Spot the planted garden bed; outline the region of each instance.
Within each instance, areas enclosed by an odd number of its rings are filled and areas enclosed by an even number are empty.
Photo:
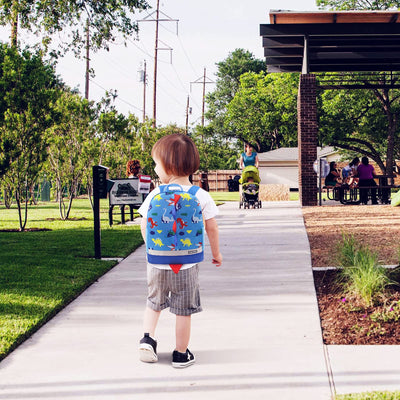
[[[314,271],[314,278],[318,299],[323,336],[325,344],[400,344],[400,289],[398,283],[400,279],[399,267],[388,272],[388,281],[382,293],[374,296],[370,304],[364,304],[344,285],[338,284],[344,280],[339,277],[339,270]],[[303,208],[303,213],[311,249],[313,268],[319,267],[338,266],[340,252],[343,245],[343,235],[352,236],[357,244],[369,249],[371,253],[376,253],[378,263],[382,265],[399,265],[400,229],[400,208],[378,205],[376,206],[328,206]]]

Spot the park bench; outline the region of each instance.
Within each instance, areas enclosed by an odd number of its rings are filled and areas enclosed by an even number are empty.
[[[397,185],[379,184],[375,186],[351,187],[347,185],[343,185],[339,187],[327,186],[322,187],[326,190],[328,199],[336,201],[340,201],[342,204],[349,205],[356,205],[361,203],[360,194],[360,189],[368,190],[368,200],[371,199],[371,189],[375,189],[377,194],[377,200],[382,204],[390,204],[391,189],[400,187]]]

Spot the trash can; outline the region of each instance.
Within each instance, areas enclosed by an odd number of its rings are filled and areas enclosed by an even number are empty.
[[[41,187],[40,196],[40,200],[43,201],[50,201],[50,189],[51,185],[50,182],[44,180],[42,183]]]

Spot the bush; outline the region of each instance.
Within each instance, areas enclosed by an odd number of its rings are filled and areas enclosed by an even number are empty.
[[[372,306],[375,299],[384,294],[385,289],[391,282],[385,269],[379,265],[377,253],[372,252],[368,247],[357,244],[353,236],[344,236],[340,252],[341,268],[339,276],[346,292],[349,297],[354,297],[362,306],[367,307]]]
[[[334,398],[337,400],[400,400],[400,391],[392,392],[384,391],[386,392],[370,392],[351,394],[339,395]]]
[[[344,267],[351,267],[355,265],[355,256],[359,248],[359,246],[356,241],[353,235],[347,235],[343,233],[342,236],[342,242],[339,242],[337,246],[337,265]]]

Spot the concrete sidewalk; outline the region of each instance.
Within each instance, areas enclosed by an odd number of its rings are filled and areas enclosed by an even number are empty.
[[[379,364],[363,364],[352,376],[346,364],[351,359],[353,370],[355,361],[350,352],[344,359],[339,349],[330,354],[322,342],[315,290],[313,284],[309,245],[298,202],[270,202],[259,210],[239,210],[237,203],[228,203],[222,206],[218,219],[224,263],[223,267],[217,268],[207,261],[201,264],[201,279],[203,312],[193,316],[192,338],[190,348],[196,354],[196,365],[181,371],[171,367],[171,354],[174,347],[174,316],[167,311],[162,313],[157,332],[159,364],[145,364],[138,361],[138,341],[142,336],[142,319],[146,296],[145,256],[143,247],[129,256],[92,286],[4,360],[0,364],[0,399],[94,399],[98,400],[143,399],[169,399],[185,395],[192,399],[204,399],[206,395],[213,399],[324,400],[331,399],[333,384],[329,358],[338,372],[339,382],[343,383],[344,392],[349,392],[365,378],[400,385],[400,380],[394,381],[399,368],[393,363],[385,364],[391,376],[375,374],[380,368]],[[369,371],[365,376],[362,367]],[[211,259],[207,248],[207,259]]]

